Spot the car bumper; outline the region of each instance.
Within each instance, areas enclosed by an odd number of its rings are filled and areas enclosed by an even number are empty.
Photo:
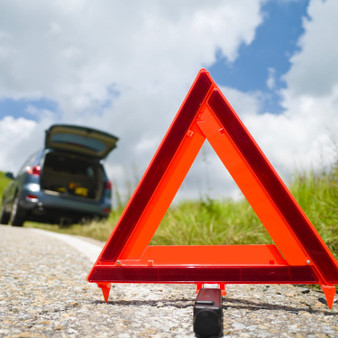
[[[72,215],[76,215],[106,217],[109,215],[111,206],[111,200],[107,198],[103,198],[99,200],[89,200],[85,198],[70,195],[56,194],[50,194],[40,190],[38,184],[29,184],[23,188],[20,200],[20,206],[28,212],[37,215],[42,215],[52,213],[56,215],[59,213],[61,218],[63,214]]]

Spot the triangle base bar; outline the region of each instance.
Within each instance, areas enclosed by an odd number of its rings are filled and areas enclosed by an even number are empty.
[[[209,266],[167,266],[135,267],[121,267],[106,265],[95,267],[90,277],[89,282],[133,283],[185,283],[189,284],[204,283],[245,284],[249,283],[260,284],[260,283],[267,284],[318,284],[318,279],[310,266],[290,266],[268,267],[231,267]]]

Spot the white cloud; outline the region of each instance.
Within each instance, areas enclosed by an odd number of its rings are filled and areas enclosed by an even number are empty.
[[[271,67],[269,67],[268,70],[268,76],[267,83],[267,87],[271,90],[275,88],[275,81],[276,83],[275,76],[275,69]]]
[[[337,14],[338,8],[338,2],[334,0],[321,1],[323,0],[312,0],[309,5],[308,10],[309,19],[303,18],[303,24],[305,29],[305,33],[299,41],[300,51],[291,57],[292,66],[290,71],[286,74],[285,79],[288,85],[289,90],[293,92],[293,94],[298,96],[303,95],[315,96],[330,95],[337,84],[338,74],[338,68],[337,64],[338,56],[338,49],[335,38],[338,34]]]
[[[27,140],[29,140],[36,127],[36,122],[22,118],[15,119],[11,116],[7,116],[0,121],[0,142],[1,146],[0,157],[0,161],[2,168],[12,171],[14,168],[18,169],[18,161],[22,165],[24,160],[26,160],[26,155],[30,154],[30,152],[27,153],[28,148],[27,144]]]
[[[263,20],[260,10],[263,0],[219,1],[208,2],[200,0],[160,2],[154,0],[142,1],[59,1],[48,2],[40,0],[25,2],[0,0],[0,98],[43,98],[53,100],[59,107],[57,115],[30,105],[29,111],[38,121],[5,117],[0,120],[0,170],[17,169],[27,155],[42,145],[44,129],[54,122],[86,124],[120,136],[118,147],[108,159],[107,165],[110,175],[122,192],[125,182],[133,182],[141,176],[170,124],[199,68],[210,65],[215,61],[215,53],[219,48],[230,63],[237,58],[240,45],[251,43],[255,36],[255,30]],[[278,171],[286,177],[296,168],[315,166],[320,162],[332,160],[332,144],[337,126],[338,85],[337,50],[333,38],[338,32],[335,17],[337,2],[333,0],[324,1],[310,1],[309,14],[312,20],[304,19],[305,32],[299,43],[300,50],[291,58],[292,65],[285,77],[287,89],[282,92],[285,113],[280,115],[258,115],[262,93],[242,93],[231,88],[222,88],[223,92]],[[187,196],[195,196],[209,189],[218,196],[237,195],[227,173],[209,147],[205,146],[183,185]],[[267,80],[270,89],[275,88],[272,69]]]
[[[59,113],[53,117],[56,122],[83,124],[99,128],[120,136],[119,146],[110,157],[108,165],[116,181],[122,182],[128,180],[125,168],[135,166],[138,177],[142,174],[170,124],[197,72],[203,66],[212,65],[217,49],[231,62],[237,58],[239,45],[252,43],[255,35],[255,30],[262,20],[260,9],[264,0],[219,1],[207,2],[199,0],[160,2],[153,0],[141,1],[110,1],[104,0],[93,2],[88,0],[48,2],[37,0],[26,3],[14,0],[10,2],[0,0],[0,97],[19,98],[46,98],[58,103]],[[29,141],[33,149],[42,143],[43,131],[54,120],[50,113],[32,106],[27,110],[36,117],[41,115],[34,124],[35,135],[32,139],[25,138],[26,145]],[[20,142],[13,141],[13,147],[16,151],[10,163],[17,166],[22,162],[21,154],[26,154]],[[9,162],[3,161],[0,169],[6,170]],[[18,123],[16,127],[19,134],[22,125]],[[0,124],[6,126],[4,118]]]
[[[282,93],[284,98],[283,104],[286,109],[286,116],[294,121],[298,128],[292,136],[294,138],[304,135],[303,143],[298,143],[298,147],[305,151],[296,156],[303,167],[311,166],[315,168],[331,163],[337,159],[334,154],[337,150],[338,110],[337,112],[338,96],[338,50],[334,38],[338,33],[338,27],[335,14],[338,10],[338,3],[334,0],[321,1],[317,0],[312,0],[309,5],[308,10],[309,19],[303,19],[305,31],[299,42],[301,49],[291,59],[291,68],[285,76],[287,87]]]
[[[7,52],[7,57],[2,54],[0,70],[3,75],[0,79],[0,92],[2,96],[22,97],[43,96],[56,100],[65,112],[65,119],[71,114],[76,115],[105,101],[110,93],[106,89],[112,84],[117,84],[119,89],[132,88],[142,88],[144,97],[157,84],[170,91],[178,86],[184,88],[200,67],[214,62],[216,48],[220,48],[225,56],[231,61],[236,58],[238,48],[241,43],[250,43],[254,37],[255,28],[261,21],[259,1],[244,0],[233,3],[221,1],[210,3],[203,1],[172,1],[164,3],[151,0],[141,2],[119,1],[100,1],[94,3],[86,0],[73,2],[60,1],[48,2],[36,0],[27,4],[1,1],[0,32],[8,37],[3,41],[2,49]],[[16,20],[11,20],[14,13]]]
[[[241,118],[248,115],[252,115],[256,116],[261,109],[262,100],[263,98],[263,94],[259,92],[244,93],[238,90],[228,87],[221,86],[220,88],[222,92],[231,105],[239,116]]]

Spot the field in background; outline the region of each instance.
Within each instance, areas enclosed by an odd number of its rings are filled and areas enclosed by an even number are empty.
[[[10,178],[9,180],[5,175],[5,173],[0,171],[0,197],[1,199],[4,191],[4,190],[9,183],[10,182]],[[0,198],[0,202],[1,204],[1,200]]]
[[[273,242],[246,200],[236,202],[231,200],[218,201],[207,198],[196,201],[186,201],[170,207],[150,244],[160,245],[191,245],[234,244],[252,244],[256,243],[265,244]],[[295,176],[290,186],[290,190],[302,208],[334,255],[338,258],[338,166],[336,165],[329,172],[315,173],[300,173]],[[112,212],[107,221],[103,222],[92,222],[88,224],[79,224],[68,227],[60,227],[56,225],[47,225],[38,223],[26,222],[24,227],[36,227],[54,231],[90,237],[103,241],[106,241],[123,211],[122,206]],[[8,180],[0,172],[0,194]]]

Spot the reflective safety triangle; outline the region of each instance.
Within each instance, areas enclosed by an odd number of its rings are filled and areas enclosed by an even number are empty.
[[[104,286],[110,283],[208,283],[230,284],[241,283],[265,283],[320,284],[327,298],[328,306],[332,306],[335,290],[334,285],[338,283],[338,265],[336,260],[248,131],[206,70],[202,69],[199,73],[153,158],[91,271],[87,280],[104,287],[106,300],[110,289]],[[269,233],[276,245],[170,246],[148,246],[151,240],[174,197],[206,139],[207,139]]]

